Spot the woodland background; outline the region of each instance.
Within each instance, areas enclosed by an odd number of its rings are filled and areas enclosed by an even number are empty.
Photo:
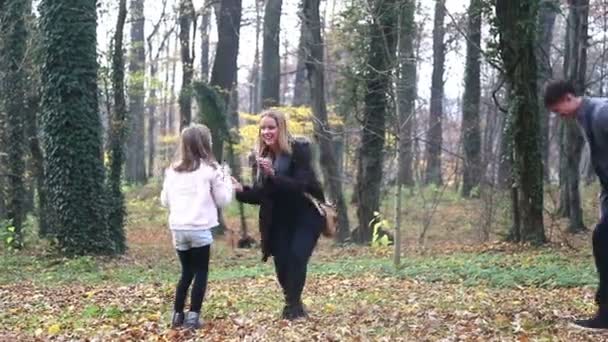
[[[0,275],[0,336],[21,339],[99,339],[322,340],[593,340],[592,336],[567,329],[568,319],[592,312],[595,278],[588,234],[597,218],[598,183],[590,165],[588,147],[574,121],[564,121],[543,109],[542,86],[548,79],[561,78],[571,80],[580,94],[604,97],[607,84],[608,1],[604,0],[366,0],[333,1],[253,0],[0,0],[0,229],[2,264]],[[270,266],[258,264],[256,209],[235,203],[223,211],[213,255],[211,280],[204,313],[208,325],[199,333],[168,331],[169,304],[178,270],[166,225],[166,212],[157,205],[163,170],[174,157],[180,129],[195,121],[206,124],[213,130],[215,155],[230,165],[236,177],[250,182],[259,112],[274,106],[288,114],[291,131],[314,141],[317,169],[329,198],[338,206],[340,232],[334,241],[322,240],[314,260],[306,300],[313,313],[312,320],[291,324],[277,320],[278,292],[269,298],[268,287],[274,286]]]

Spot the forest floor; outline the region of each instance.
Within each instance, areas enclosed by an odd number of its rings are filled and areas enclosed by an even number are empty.
[[[402,266],[397,270],[392,264],[391,247],[335,247],[323,239],[312,260],[304,300],[311,313],[310,319],[291,322],[280,320],[279,315],[282,306],[279,288],[273,276],[272,262],[261,264],[259,250],[233,249],[225,239],[219,238],[213,245],[209,286],[203,309],[204,328],[197,332],[169,330],[169,325],[174,288],[179,268],[164,221],[165,213],[158,209],[153,188],[132,190],[129,195],[128,254],[114,259],[83,257],[67,260],[50,254],[42,244],[17,253],[2,252],[0,262],[0,341],[71,340],[105,341],[112,340],[184,341],[189,340],[222,341],[608,341],[608,335],[577,330],[569,325],[573,318],[591,315],[594,311],[593,294],[597,282],[587,233],[554,241],[549,247],[535,248],[518,246],[497,242],[482,243],[475,241],[477,216],[469,217],[479,203],[445,202],[437,211],[439,225],[434,226],[424,247],[413,244],[420,232],[412,227],[407,235]],[[229,225],[237,219],[232,208],[226,212]],[[557,224],[553,236],[564,236]],[[253,211],[247,211],[253,228]],[[590,206],[588,217],[592,219],[594,209]],[[410,217],[424,214],[409,212]]]

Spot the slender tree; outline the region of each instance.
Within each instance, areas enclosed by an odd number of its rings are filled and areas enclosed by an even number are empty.
[[[182,85],[179,96],[180,120],[180,131],[191,123],[192,117],[192,91],[191,87],[193,75],[194,48],[191,52],[191,39],[190,40],[192,26],[196,27],[195,22],[196,16],[192,0],[180,0],[179,7],[179,36],[181,56],[182,66]]]
[[[97,0],[41,0],[39,8],[41,41],[41,81],[42,86],[41,113],[46,176],[50,208],[53,213],[54,232],[60,249],[67,254],[102,254],[116,252],[110,237],[107,220],[106,197],[104,191],[104,169],[102,155],[102,136],[98,105],[96,28]]]
[[[281,16],[282,0],[267,0],[265,8],[263,26],[263,42],[261,84],[261,93],[262,105],[264,108],[274,106],[280,104],[280,56],[279,52],[280,44],[280,22]]]
[[[557,14],[559,7],[559,1],[555,0],[551,0],[541,4],[539,15],[538,49],[537,54],[539,68],[538,87],[540,93],[544,85],[553,75],[551,56],[551,50],[555,23]],[[549,159],[549,131],[550,113],[541,102],[539,108],[541,112],[542,144],[543,163],[544,165],[544,180],[548,183],[550,174]]]
[[[203,82],[208,82],[210,73],[209,62],[210,38],[211,16],[211,6],[210,1],[205,1],[202,11],[201,30],[201,78]]]
[[[444,42],[445,30],[444,21],[446,12],[445,5],[445,0],[435,0],[435,7],[433,36],[433,66],[431,92],[430,110],[429,125],[427,133],[425,182],[428,184],[434,184],[438,185],[442,184],[441,160],[443,128],[442,130],[443,110],[444,86],[445,52],[445,40]]]
[[[569,120],[562,123],[562,143],[560,149],[560,166],[560,195],[562,213],[569,218],[569,231],[575,233],[586,229],[583,220],[582,206],[579,187],[580,183],[579,167],[584,145],[584,139],[580,130],[574,120]],[[579,95],[584,95],[585,91],[586,77],[589,4],[589,0],[571,0],[569,12],[566,39],[566,52],[564,60],[564,70],[566,78],[575,85],[575,89]]]
[[[462,119],[462,132],[464,152],[464,157],[462,197],[471,197],[471,191],[478,185],[481,178],[481,144],[480,111],[481,87],[480,83],[481,31],[481,22],[482,0],[471,0],[468,8],[467,53],[465,72],[465,87],[463,96]]]
[[[128,92],[130,116],[128,121],[128,139],[126,151],[126,168],[125,173],[127,181],[133,183],[143,183],[146,181],[145,148],[145,92],[144,88],[146,55],[145,54],[145,43],[144,28],[145,24],[144,7],[144,0],[130,0],[130,35],[131,39],[128,58],[129,80]]]
[[[300,24],[300,35],[297,53],[297,59],[292,104],[294,106],[301,106],[310,104],[310,93],[306,77],[306,69],[305,65],[306,51],[305,39],[306,35],[304,22]]]
[[[403,2],[400,10],[401,14],[399,44],[398,43],[399,55],[399,73],[397,89],[397,97],[399,112],[399,123],[398,121],[400,135],[399,144],[399,181],[401,185],[410,186],[414,186],[413,159],[413,132],[417,92],[417,58],[415,49],[416,39],[416,25],[415,21],[416,3],[414,0],[408,0]]]
[[[256,36],[255,41],[255,47],[254,58],[249,80],[250,103],[250,107],[249,111],[252,113],[259,113],[261,109],[261,102],[260,98],[261,94],[260,87],[261,89],[260,66],[260,37],[262,28],[261,27],[261,10],[262,0],[255,0],[255,9],[256,13],[255,28],[255,32]]]
[[[109,148],[109,162],[110,166],[108,180],[109,195],[110,199],[108,220],[111,236],[115,244],[117,252],[121,253],[126,250],[126,244],[124,230],[124,225],[126,213],[124,202],[124,196],[121,189],[121,181],[123,166],[125,158],[124,148],[126,135],[127,115],[124,80],[124,71],[125,67],[123,49],[123,34],[127,13],[126,0],[120,0],[118,16],[114,38],[114,43],[112,57],[112,82],[114,102],[113,100],[114,107],[111,115],[111,119]]]

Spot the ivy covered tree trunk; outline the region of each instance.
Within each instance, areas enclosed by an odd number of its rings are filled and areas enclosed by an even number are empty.
[[[261,85],[261,93],[262,107],[266,108],[278,105],[280,102],[280,56],[279,52],[280,44],[280,22],[281,16],[282,0],[267,0],[266,2],[263,25],[263,43],[262,62]]]
[[[182,84],[179,96],[180,120],[180,132],[192,122],[192,90],[191,88],[193,76],[193,67],[194,55],[191,51],[191,44],[190,40],[191,30],[195,16],[195,12],[192,0],[179,0],[179,36],[181,56],[182,66]]]
[[[542,162],[540,148],[540,126],[536,79],[537,72],[536,43],[535,35],[529,32],[536,32],[538,2],[525,0],[496,0],[496,22],[499,34],[499,52],[502,59],[506,77],[509,84],[509,114],[513,123],[512,130],[514,174],[519,192],[517,198],[517,213],[521,223],[520,230],[516,236],[519,241],[540,244],[546,242],[543,223],[543,179]]]
[[[321,168],[324,175],[332,202],[336,204],[338,212],[338,231],[337,240],[341,242],[346,241],[350,234],[350,230],[347,209],[343,194],[341,178],[337,159],[334,152],[333,139],[330,133],[330,129],[325,99],[324,74],[323,42],[321,34],[321,24],[319,12],[319,0],[304,0],[302,24],[304,28],[306,53],[304,60],[307,72],[312,104],[312,112],[315,118],[314,123],[314,136],[320,147],[320,156]]]
[[[223,160],[224,142],[228,140],[230,152],[234,143],[230,138],[230,129],[239,127],[229,127],[228,114],[231,107],[231,96],[237,83],[237,60],[239,49],[239,41],[242,10],[242,0],[222,0],[218,20],[218,34],[219,38],[210,81],[211,88],[207,90],[207,101],[205,105],[198,105],[201,110],[201,121],[207,125],[212,130],[214,145],[214,153],[219,160]],[[220,233],[225,226],[222,213],[220,210]],[[202,84],[197,87],[197,94],[200,99],[202,86]],[[231,168],[235,168],[235,160],[231,160]],[[238,107],[238,98],[232,100],[237,101],[233,106]],[[198,102],[202,104],[202,98]]]
[[[102,133],[98,104],[96,27],[97,2],[93,0],[41,0],[39,9],[41,38],[41,82],[42,88],[41,111],[44,153],[46,169],[46,177],[50,208],[53,212],[54,230],[60,250],[67,255],[106,254],[116,252],[108,230],[106,198],[104,191],[104,169],[102,155]]]
[[[445,44],[444,40],[445,32],[444,22],[445,16],[445,0],[436,0],[435,5],[435,10],[433,36],[433,66],[431,92],[429,125],[426,140],[426,160],[425,183],[438,185],[442,185],[441,159],[442,145],[442,126],[444,89],[445,49]]]
[[[0,159],[6,163],[6,218],[11,221],[15,231],[14,241],[10,244],[19,249],[22,245],[22,229],[25,216],[25,162],[26,146],[25,135],[26,105],[26,83],[27,77],[25,62],[26,50],[28,34],[26,29],[27,1],[21,0],[6,0],[0,3],[0,111],[4,111],[6,118],[4,127],[0,127],[0,131],[4,131],[6,138],[5,158]]]
[[[126,244],[124,226],[126,211],[124,203],[124,196],[121,189],[121,179],[125,155],[124,151],[124,147],[126,132],[127,116],[127,112],[124,89],[124,71],[125,67],[123,51],[123,34],[127,11],[126,4],[126,0],[120,0],[118,16],[115,33],[112,60],[112,82],[114,101],[114,107],[111,116],[111,124],[109,138],[109,168],[108,187],[110,200],[108,204],[108,221],[111,238],[114,242],[117,253],[123,253],[126,249]]]
[[[556,18],[559,8],[559,1],[555,0],[551,0],[541,5],[539,16],[538,49],[537,55],[539,70],[538,84],[539,94],[541,93],[545,83],[553,77],[551,58],[551,50],[553,38],[553,34]],[[549,133],[550,113],[543,104],[541,99],[539,99],[540,103],[539,105],[542,134],[542,151],[544,170],[543,174],[545,182],[550,182],[549,147]]]
[[[561,167],[560,179],[561,205],[562,213],[570,219],[568,231],[574,233],[587,229],[584,224],[580,191],[580,176],[579,169],[584,143],[584,139],[579,128],[574,120],[569,120],[562,123],[563,140],[560,158]],[[589,10],[589,0],[571,0],[570,5],[566,35],[566,52],[564,60],[564,67],[565,77],[573,84],[578,95],[584,95],[587,59],[588,22]]]
[[[482,168],[481,157],[480,102],[481,97],[480,74],[480,63],[481,53],[480,48],[481,44],[482,0],[471,0],[468,8],[467,51],[463,100],[462,117],[462,132],[464,155],[462,197],[470,197],[473,189],[478,186],[481,179],[481,172]]]
[[[130,116],[128,122],[129,127],[127,133],[128,139],[126,152],[126,167],[125,174],[127,182],[136,183],[143,183],[146,181],[145,148],[145,105],[144,101],[145,95],[144,85],[145,75],[145,54],[144,31],[145,18],[144,15],[144,0],[130,0],[130,34],[131,40],[128,59],[129,77],[129,83],[128,92]]]
[[[417,94],[417,58],[415,49],[416,37],[416,27],[415,20],[416,2],[413,0],[409,0],[402,3],[402,17],[400,31],[401,29],[398,49],[400,50],[399,72],[400,76],[398,80],[399,83],[397,87],[399,106],[399,122],[398,120],[400,134],[399,179],[402,185],[411,187],[415,185],[413,169],[413,126],[415,118],[415,110]]]
[[[358,227],[352,234],[353,241],[360,243],[366,243],[372,240],[372,231],[370,223],[374,217],[374,212],[378,211],[380,206],[380,190],[383,173],[384,148],[385,142],[387,106],[387,94],[390,86],[392,63],[396,46],[395,31],[397,18],[395,0],[376,0],[371,3],[371,15],[374,19],[369,25],[369,42],[367,46],[367,65],[364,74],[366,89],[362,122],[361,144],[359,151],[357,181],[356,186]]]

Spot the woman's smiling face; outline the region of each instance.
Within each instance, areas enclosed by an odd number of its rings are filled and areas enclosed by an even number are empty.
[[[278,135],[278,127],[277,123],[275,119],[269,116],[265,116],[260,122],[260,132],[261,138],[265,145],[270,147],[277,145]]]

